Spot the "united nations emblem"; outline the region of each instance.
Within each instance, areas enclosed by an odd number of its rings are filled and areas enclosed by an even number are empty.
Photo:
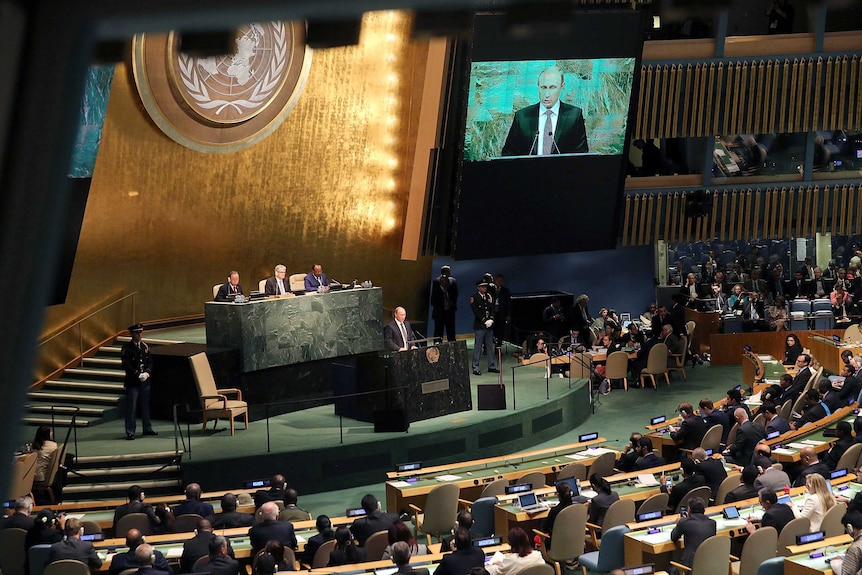
[[[164,133],[182,145],[199,151],[220,153],[236,151],[254,144],[270,134],[286,117],[300,96],[310,67],[311,51],[305,45],[305,28],[303,23],[268,22],[247,24],[237,29],[233,54],[217,57],[198,58],[178,52],[179,37],[173,33],[159,36],[137,35],[133,42],[133,73],[143,104],[154,121]]]
[[[437,346],[432,346],[427,348],[426,349],[426,358],[429,363],[433,364],[438,363],[440,356],[440,352]]]

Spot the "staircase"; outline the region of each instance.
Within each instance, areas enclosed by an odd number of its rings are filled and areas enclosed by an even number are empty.
[[[67,503],[76,501],[126,499],[129,486],[136,485],[141,486],[148,496],[181,494],[183,490],[180,468],[182,452],[167,451],[141,454],[77,457],[74,472],[70,472],[63,493],[63,502]]]
[[[54,414],[53,423],[58,426],[70,426],[76,406],[78,408],[76,422],[77,427],[89,427],[107,421],[111,421],[123,416],[118,409],[120,401],[124,398],[123,375],[120,354],[122,344],[130,340],[128,336],[118,337],[114,345],[102,346],[94,356],[85,358],[80,366],[66,369],[61,377],[46,381],[42,389],[29,392],[27,397],[26,414],[22,419],[23,424],[36,426],[52,424],[52,405]],[[175,341],[145,338],[146,342],[150,347],[179,343]]]

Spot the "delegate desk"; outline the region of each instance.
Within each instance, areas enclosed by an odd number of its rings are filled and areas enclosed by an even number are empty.
[[[851,351],[854,356],[862,355],[862,347],[857,343],[851,344],[841,340],[837,342],[832,338],[823,336],[818,334],[810,334],[808,340],[808,345],[811,353],[825,369],[836,375],[839,374],[844,364],[841,358],[841,354],[847,350]]]
[[[449,465],[423,469],[417,475],[403,474],[390,474],[391,479],[386,482],[387,511],[394,512],[406,509],[410,503],[422,508],[425,503],[425,497],[435,487],[443,483],[455,483],[460,487],[462,499],[475,500],[487,484],[501,478],[513,481],[530,472],[543,472],[547,476],[555,473],[569,464],[577,462],[582,463],[588,468],[600,454],[611,452],[618,456],[618,451],[600,447],[584,448],[591,443],[604,442],[605,438],[598,438],[593,441],[511,456],[471,461],[461,465]]]
[[[784,464],[800,462],[800,451],[803,447],[810,446],[820,453],[828,450],[836,438],[824,436],[824,429],[833,427],[840,421],[847,421],[852,423],[856,417],[854,413],[856,405],[851,405],[840,409],[829,416],[798,430],[789,432],[766,442],[772,447],[772,456],[778,462]]]
[[[659,519],[641,523],[631,523],[627,525],[633,530],[624,536],[625,565],[637,565],[647,563],[654,563],[658,566],[667,565],[671,554],[679,546],[670,539],[671,533],[677,522],[678,515],[670,515]],[[747,535],[745,518],[750,517],[756,522],[762,518],[763,510],[757,499],[753,499],[726,505],[713,506],[706,509],[706,515],[717,522],[717,534],[733,538]],[[862,484],[851,483],[840,493],[852,499],[858,491],[862,490]],[[740,519],[725,519],[722,514],[723,508],[732,506],[738,507]],[[793,503],[798,509],[804,499],[804,487],[792,489]],[[856,476],[846,476],[832,481],[833,485],[847,484]],[[655,528],[660,531],[651,533]],[[682,537],[678,545],[682,545]]]
[[[678,473],[680,468],[679,462],[638,472],[622,473],[605,477],[611,485],[613,490],[623,499],[632,499],[637,504],[660,492],[658,480],[663,473]],[[527,513],[520,510],[516,503],[517,495],[503,496],[497,496],[500,501],[495,507],[495,533],[507,533],[511,528],[521,525],[528,533],[530,528],[540,528],[542,522],[547,516],[549,511],[556,503],[555,488],[547,487],[541,490],[536,490],[539,495],[545,494],[544,502],[549,503],[549,507],[536,513]],[[643,484],[637,482],[638,476],[652,474],[656,481],[655,483]],[[585,482],[581,484],[583,490],[591,489],[589,484]]]
[[[784,575],[834,575],[830,565],[832,559],[843,556],[852,541],[852,537],[846,533],[842,535],[825,539],[819,542],[798,546],[787,546],[793,555],[784,560]],[[810,557],[813,552],[823,552],[822,556],[814,558]]]
[[[322,294],[309,294],[297,297],[259,300],[243,303],[205,302],[206,341],[209,347],[239,349],[241,354],[243,373],[293,364],[378,351],[382,345],[382,290],[378,288],[359,288]]]
[[[356,564],[351,564],[313,569],[309,570],[310,574],[327,575],[341,573],[351,573],[372,572],[376,574],[384,570],[390,570],[395,571],[395,566],[391,560],[385,559],[386,560],[372,561]],[[430,553],[423,555],[418,555],[411,557],[409,565],[415,567],[423,567],[428,569],[432,575],[442,559],[444,553],[437,553]],[[500,545],[487,547],[482,548],[483,553],[488,557],[498,552],[505,553],[510,549],[508,543],[504,543]]]

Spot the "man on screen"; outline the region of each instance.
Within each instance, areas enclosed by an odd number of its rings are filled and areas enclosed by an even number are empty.
[[[502,156],[567,154],[572,153],[585,153],[589,151],[583,114],[580,108],[560,101],[560,94],[565,88],[564,74],[558,68],[553,66],[545,69],[539,76],[537,84],[540,98],[539,103],[521,109],[516,112],[509,132],[501,153]]]

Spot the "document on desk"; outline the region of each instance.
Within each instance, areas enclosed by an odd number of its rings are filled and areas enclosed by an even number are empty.
[[[391,482],[391,486],[398,488],[405,488],[411,486],[410,482],[398,480],[400,481],[395,481]]]
[[[590,456],[585,454],[583,452],[579,453],[576,453],[565,455],[566,458],[569,458],[575,460],[581,460],[590,458]]]
[[[788,447],[791,447],[795,449],[802,449],[809,446],[805,443],[796,442],[792,442],[787,444]]]
[[[666,531],[661,531],[657,533],[649,534],[643,536],[639,538],[642,542],[653,544],[657,544],[666,542],[670,540],[671,529]]]
[[[444,482],[449,481],[455,481],[461,479],[461,476],[454,475],[450,474],[443,474],[445,475],[438,476],[434,479]]]
[[[772,449],[772,453],[774,454],[778,454],[789,455],[791,456],[797,453],[797,451],[791,449],[781,448],[775,448],[777,449]]]
[[[823,441],[821,441],[810,439],[806,439],[808,440],[803,440],[802,443],[811,446],[818,446],[822,445],[827,442]]]
[[[174,559],[182,557],[183,550],[183,546],[172,547],[168,548],[167,553],[165,553],[165,557],[169,559]]]
[[[659,481],[654,475],[646,473],[648,474],[638,474],[636,487],[654,487],[659,486]]]
[[[601,455],[605,453],[616,453],[614,450],[606,448],[600,447],[594,447],[592,448],[588,448],[583,452],[591,456],[596,456]]]

